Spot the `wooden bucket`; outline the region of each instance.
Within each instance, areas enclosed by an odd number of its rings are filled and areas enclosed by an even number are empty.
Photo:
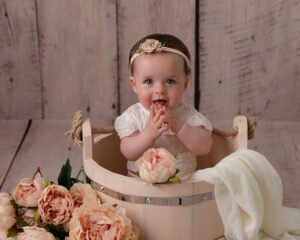
[[[125,207],[127,215],[141,231],[140,239],[149,240],[209,240],[216,239],[223,236],[223,226],[214,197],[213,186],[203,181],[187,180],[179,184],[162,184],[152,185],[137,178],[127,177],[126,161],[120,152],[120,140],[116,134],[106,134],[93,137],[90,121],[86,120],[83,125],[83,161],[84,169],[87,175],[92,181],[93,187],[97,189],[102,202],[114,203]],[[236,136],[227,138],[213,135],[213,148],[209,155],[198,159],[198,169],[213,166],[224,157],[237,150],[247,148],[247,119],[243,116],[234,117],[233,127],[238,127],[238,133]]]

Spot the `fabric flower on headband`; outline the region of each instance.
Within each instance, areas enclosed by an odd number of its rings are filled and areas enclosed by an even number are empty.
[[[141,45],[140,43],[139,50],[138,52],[140,53],[144,52],[145,53],[149,53],[162,51],[162,47],[163,47],[161,43],[157,40],[153,39],[146,39]]]
[[[134,63],[133,62],[137,57],[146,53],[164,52],[168,52],[177,54],[183,57],[188,67],[190,68],[191,64],[189,58],[182,52],[176,49],[172,48],[166,47],[159,41],[155,39],[146,39],[144,42],[139,45],[139,47],[135,53],[131,56],[130,60],[130,64]]]

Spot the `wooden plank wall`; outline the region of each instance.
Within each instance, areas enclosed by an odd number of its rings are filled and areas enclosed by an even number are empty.
[[[300,123],[300,70],[300,0],[267,0],[263,1],[255,0],[244,1],[232,0],[226,1],[202,0],[199,7],[200,17],[199,27],[200,31],[199,47],[200,51],[200,81],[201,93],[200,110],[210,119],[231,119],[238,114],[255,116],[258,121],[255,138],[250,143],[250,148],[256,150],[265,155],[277,171],[282,179],[284,192],[283,199],[284,205],[300,208],[300,188],[298,184],[300,177],[299,135]]]
[[[43,85],[42,93],[43,101],[43,117],[47,119],[67,118],[71,118],[75,112],[79,109],[83,110],[88,116],[95,118],[102,118],[105,124],[112,124],[112,120],[117,114],[118,105],[117,90],[117,45],[116,4],[114,0],[64,1],[66,0],[39,0],[37,3],[37,18],[39,30],[41,65],[41,74]]]
[[[262,1],[256,0],[243,1],[233,0],[226,1],[208,0],[202,0],[200,6],[200,32],[201,36],[199,42],[201,58],[201,110],[210,118],[231,118],[238,114],[251,115],[263,120],[300,120],[300,99],[299,95],[300,85],[299,79],[300,75],[300,0],[266,0]]]
[[[42,102],[41,95],[41,87],[40,70],[37,31],[35,0],[23,0],[25,1],[12,0],[6,1],[0,0],[0,119],[18,119],[41,118],[42,114],[41,107]]]
[[[85,115],[97,121],[97,126],[111,125],[118,114],[137,100],[128,83],[129,72],[127,67],[128,53],[134,42],[145,35],[157,32],[163,32],[176,35],[184,41],[192,53],[193,62],[195,62],[195,52],[199,50],[200,64],[193,71],[200,69],[200,86],[201,90],[200,109],[211,121],[230,121],[237,114],[257,116],[258,124],[256,137],[249,146],[266,155],[283,179],[285,205],[300,207],[300,187],[296,184],[300,179],[299,133],[300,125],[300,14],[300,0],[229,0],[225,1],[209,0],[77,0],[0,0],[0,120],[0,132],[10,136],[7,141],[0,141],[0,155],[1,163],[0,174],[2,189],[9,190],[19,177],[29,177],[30,171],[38,165],[47,169],[45,175],[54,177],[65,158],[69,155],[75,168],[79,168],[81,161],[80,149],[73,148],[63,136],[75,111],[80,109],[84,111]],[[184,101],[194,104],[194,77],[192,73],[192,80]],[[198,40],[195,29],[197,25],[200,34]]]

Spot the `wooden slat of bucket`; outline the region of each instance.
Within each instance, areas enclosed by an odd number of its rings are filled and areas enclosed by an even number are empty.
[[[261,153],[264,154],[277,171],[282,180],[283,186],[283,204],[286,206],[300,208],[300,184],[299,186],[300,177],[300,122],[284,121],[259,121],[256,130],[254,139],[250,143],[250,148],[256,150]]]
[[[119,55],[120,59],[119,64],[120,74],[120,89],[122,89],[120,95],[121,111],[123,111],[130,105],[136,102],[137,99],[130,86],[128,79],[130,75],[128,68],[128,57],[130,49],[136,41],[145,36],[154,33],[167,33],[176,35],[185,43],[191,52],[192,62],[194,62],[195,38],[195,0],[188,0],[184,1],[180,0],[166,0],[162,1],[158,0],[149,1],[131,0],[118,1],[118,35],[119,43],[118,43],[120,51]],[[185,101],[192,104],[194,100],[194,84],[193,73],[188,90],[185,94]],[[193,67],[191,72],[194,72]]]
[[[200,110],[209,118],[231,118],[237,114],[261,116],[265,119],[279,119],[298,120],[300,116],[299,106],[300,102],[299,93],[300,83],[299,79],[300,71],[300,43],[299,39],[300,25],[300,6],[299,1],[272,0],[258,1],[230,1],[202,0],[200,4],[200,53],[201,59],[200,63],[201,103]]]
[[[38,22],[40,27],[41,57],[44,88],[43,96],[45,113],[45,118],[71,118],[76,111],[80,109],[93,118],[105,118],[106,125],[111,125],[114,118],[117,114],[118,104],[117,73],[117,52],[116,19],[116,10],[115,1],[97,0],[86,1],[84,0],[76,1],[54,0],[38,0]]]
[[[69,156],[73,170],[73,176],[76,175],[82,163],[82,147],[73,147],[69,139],[63,135],[65,131],[67,131],[70,126],[70,120],[34,120],[32,123],[25,140],[4,182],[2,189],[4,191],[12,191],[15,186],[20,179],[26,177],[31,177],[38,166],[40,165],[43,176],[47,177],[56,182],[60,169]]]
[[[28,122],[27,120],[0,120],[0,131],[1,135],[0,140],[0,190],[2,185],[2,184],[5,179],[5,176],[9,168],[12,163],[14,156],[15,155],[19,145],[26,130],[26,129]]]
[[[25,1],[12,0],[6,1],[0,0],[0,110],[0,118],[11,119],[19,119],[40,118],[42,114],[41,107],[41,89],[40,70],[37,33],[35,0],[23,0]]]
[[[215,201],[208,201],[199,203],[194,205],[184,206],[158,206],[142,204],[134,204],[117,200],[116,199],[99,192],[102,202],[115,203],[126,208],[126,214],[132,219],[133,223],[139,227],[141,231],[140,239],[154,239],[167,240],[171,239],[178,240],[184,239],[195,240],[201,239],[202,240],[208,240],[215,239],[223,235],[223,225]]]

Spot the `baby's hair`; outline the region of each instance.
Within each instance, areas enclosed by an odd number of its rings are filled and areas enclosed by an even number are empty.
[[[163,46],[166,47],[178,50],[179,51],[186,55],[189,60],[191,60],[191,57],[188,49],[184,43],[178,38],[172,35],[168,34],[150,34],[137,41],[133,46],[130,51],[129,58],[129,65],[131,72],[132,75],[133,73],[133,65],[135,64],[131,64],[130,61],[131,57],[138,51],[140,44],[144,42],[147,39],[153,39],[157,40],[162,43]],[[187,63],[188,62],[184,61],[184,70],[186,74],[186,75],[190,74],[190,68]]]

